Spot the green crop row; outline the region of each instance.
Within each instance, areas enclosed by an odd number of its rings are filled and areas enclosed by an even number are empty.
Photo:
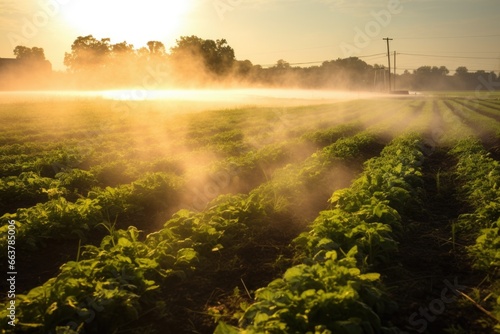
[[[475,210],[471,213],[463,214],[458,218],[462,228],[481,233],[477,241],[476,245],[471,248],[472,253],[476,255],[476,267],[498,273],[500,265],[500,163],[492,158],[479,141],[471,139],[459,142],[450,153],[458,159],[456,170],[457,177],[461,182],[461,190],[467,203]]]
[[[17,175],[23,172],[35,172],[40,174],[43,176],[53,177],[57,172],[59,166],[74,166],[83,160],[78,150],[59,147],[53,147],[52,149],[48,150],[39,151],[34,154],[12,154],[6,155],[1,158],[2,162],[0,172],[0,176],[5,177]]]
[[[479,141],[471,139],[460,141],[450,153],[458,159],[456,170],[457,177],[461,183],[461,192],[466,203],[472,208],[473,212],[460,215],[459,220],[459,226],[461,230],[477,236],[475,244],[467,248],[474,262],[474,267],[487,273],[492,284],[492,302],[496,318],[500,320],[500,286],[494,284],[500,274],[500,163],[492,158]],[[500,333],[500,324],[496,324],[495,330]]]
[[[272,203],[274,212],[285,212],[292,207],[301,207],[305,200],[302,195],[304,192],[309,193],[321,193],[321,189],[325,187],[324,182],[325,176],[332,167],[332,163],[358,159],[362,160],[368,158],[364,152],[370,149],[376,142],[378,138],[367,132],[361,132],[354,136],[342,138],[338,140],[334,143],[325,147],[312,155],[301,164],[288,165],[274,173],[272,180],[259,186],[255,191],[259,193],[266,203]]]
[[[361,126],[359,123],[349,123],[334,127],[330,127],[326,129],[310,131],[305,133],[301,136],[304,140],[312,142],[321,147],[323,147],[331,144],[343,137],[349,136],[354,134],[360,130]]]
[[[115,187],[95,188],[97,185],[119,183],[116,179],[123,179],[127,165],[116,162],[94,166],[88,171],[76,168],[64,168],[52,178],[41,177],[33,172],[22,172],[19,177],[10,176],[2,179],[0,183],[0,194],[5,213],[23,204],[34,207],[18,208],[16,213],[4,216],[18,221],[18,239],[35,248],[47,239],[78,238],[86,238],[89,234],[89,230],[101,222],[122,218],[133,211],[143,210],[147,212],[149,208],[164,208],[173,201],[173,194],[167,196],[168,190],[158,183],[158,173],[152,173],[133,182]],[[242,178],[250,177],[255,170],[264,164],[280,164],[286,156],[286,145],[271,144],[242,156],[228,158],[209,167],[212,174],[233,169]],[[175,163],[167,161],[159,169],[175,170]],[[178,190],[180,181],[176,180],[174,188]],[[68,159],[60,159],[56,161],[68,163]],[[148,169],[155,169],[152,162]],[[0,245],[6,241],[0,238]],[[288,146],[297,144],[287,142]]]
[[[489,140],[496,140],[500,135],[500,124],[490,117],[485,116],[478,113],[461,104],[454,100],[447,100],[446,103],[449,107],[453,109],[456,114],[460,116],[467,125],[472,126],[478,135],[489,137]]]
[[[104,238],[99,247],[87,246],[77,260],[66,263],[61,267],[59,275],[24,295],[17,295],[16,331],[28,331],[32,333],[78,333],[82,331],[100,333],[110,333],[125,327],[144,313],[166,308],[158,295],[159,287],[156,282],[181,279],[186,275],[185,271],[190,269],[191,265],[197,261],[196,253],[190,247],[190,242],[183,240],[164,241],[151,247],[138,240],[139,232],[131,226],[128,230],[110,231],[110,235]],[[6,307],[2,307],[0,327],[6,328]]]
[[[48,200],[48,195],[44,193],[44,189],[50,189],[55,180],[50,178],[41,177],[37,174],[33,172],[23,172],[18,176],[14,176],[4,177],[0,179],[0,215],[20,206],[29,206]]]
[[[399,332],[383,318],[395,310],[395,304],[388,299],[381,287],[379,273],[369,272],[376,264],[391,262],[391,256],[398,248],[394,237],[401,229],[401,214],[410,208],[419,205],[420,188],[423,184],[421,177],[422,152],[420,150],[421,138],[410,135],[395,139],[390,145],[386,146],[379,157],[368,161],[363,174],[347,189],[336,191],[330,200],[333,209],[322,212],[314,222],[311,231],[298,237],[295,242],[303,256],[303,263],[287,269],[283,277],[256,291],[255,302],[245,309],[239,320],[239,329],[220,323],[216,330],[216,334],[231,333],[383,333]]]
[[[55,198],[28,208],[19,208],[15,213],[3,215],[2,220],[16,220],[16,241],[28,247],[36,248],[48,240],[86,238],[89,230],[104,222],[140,213],[151,208],[164,208],[174,200],[180,187],[181,181],[176,175],[161,173],[151,173],[128,185],[123,185],[115,188],[107,187],[103,189],[99,188],[90,191],[87,198],[80,198],[73,202],[68,201],[58,193],[54,194]],[[5,246],[7,241],[7,234],[8,224],[0,227],[0,244]],[[58,188],[50,188],[49,192],[57,192]]]
[[[144,242],[139,241],[138,229],[132,227],[125,231],[110,229],[110,235],[104,238],[100,246],[86,246],[78,259],[62,266],[59,275],[24,295],[18,297],[16,329],[31,330],[36,333],[46,333],[59,327],[68,331],[112,332],[126,327],[146,314],[158,314],[167,318],[175,304],[171,305],[164,299],[169,292],[175,290],[176,282],[187,277],[195,270],[212,270],[222,252],[230,255],[256,238],[264,235],[272,228],[274,207],[264,188],[258,188],[248,195],[224,195],[214,201],[206,211],[198,213],[182,210],[166,223],[163,229],[147,236]],[[296,176],[300,181],[288,183],[288,189],[280,188],[284,193],[301,193],[291,188],[308,183],[308,179],[316,177],[317,173],[311,170],[314,160],[316,167],[324,171],[327,161],[321,152],[312,156],[303,166],[308,171]],[[124,197],[115,189],[107,189],[90,196],[89,201],[97,200],[102,206],[111,207]],[[359,140],[359,145],[366,145],[368,140]],[[331,159],[330,164],[341,159]],[[102,203],[107,198],[112,203]],[[2,320],[7,319],[2,310]],[[341,141],[332,145],[343,145]],[[137,198],[130,203],[138,203]],[[231,264],[218,264],[224,266]]]

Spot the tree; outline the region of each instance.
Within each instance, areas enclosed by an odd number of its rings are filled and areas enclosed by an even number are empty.
[[[123,42],[111,45],[111,47],[110,48],[113,55],[125,55],[134,53],[134,46],[130,44],[129,44],[125,41]]]
[[[65,53],[64,64],[73,71],[78,71],[87,70],[105,67],[107,63],[108,57],[111,51],[110,38],[105,38],[98,40],[91,35],[82,37],[81,35],[74,41],[71,47],[71,53]]]
[[[163,43],[158,41],[148,41],[147,44],[149,51],[151,55],[157,55],[162,56],[166,54],[165,47]]]
[[[227,73],[232,67],[235,61],[235,57],[234,50],[228,45],[226,40],[224,39],[214,41],[212,40],[204,40],[194,35],[192,36],[183,36],[177,41],[177,45],[171,48],[171,55],[174,62],[180,63],[186,60],[190,61],[194,64],[200,63],[213,74],[221,75]]]
[[[286,61],[282,59],[279,59],[274,67],[277,69],[281,70],[285,70],[290,68],[290,64]]]
[[[45,61],[44,49],[42,48],[35,47],[31,48],[23,46],[16,46],[13,52],[16,57],[16,59],[23,61],[34,62],[41,62]]]
[[[235,62],[236,72],[239,76],[244,77],[250,74],[254,66],[250,60],[245,60],[243,61],[237,61]]]
[[[458,67],[455,71],[455,75],[457,76],[461,76],[463,77],[467,76],[468,72],[468,71],[467,67],[463,66]]]
[[[440,76],[445,76],[449,74],[449,70],[444,66],[440,66],[439,68],[435,66],[432,69],[433,73]]]
[[[234,49],[230,47],[225,39],[216,40],[216,55],[212,63],[214,66],[213,70],[219,74],[223,74],[230,70],[234,64],[235,58],[235,54]]]
[[[414,70],[413,74],[417,76],[428,76],[430,75],[432,71],[432,67],[430,66],[422,66]]]

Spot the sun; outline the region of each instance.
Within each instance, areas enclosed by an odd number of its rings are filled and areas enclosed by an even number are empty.
[[[72,2],[63,8],[63,15],[67,23],[83,35],[93,35],[97,38],[111,38],[112,42],[119,42],[126,41],[136,47],[146,46],[147,41],[155,40],[164,41],[178,37],[185,17],[191,7],[192,1],[188,0],[176,1],[154,0],[86,0]]]

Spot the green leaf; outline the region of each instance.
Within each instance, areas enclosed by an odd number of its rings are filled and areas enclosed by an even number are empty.
[[[180,249],[177,254],[177,263],[188,263],[194,260],[197,260],[197,253],[194,249],[190,248],[182,248],[184,249]]]
[[[132,246],[132,242],[126,238],[122,237],[118,239],[118,243],[117,244],[122,247],[130,247]]]
[[[147,258],[138,258],[134,260],[140,267],[145,268],[156,268],[158,264],[155,260]]]
[[[29,328],[39,328],[44,327],[44,324],[40,323],[28,323],[20,322],[16,324],[16,325],[22,328],[26,327]]]
[[[372,281],[376,281],[380,279],[380,274],[378,273],[366,273],[368,274],[363,274],[359,276],[362,280]]]
[[[57,302],[53,302],[48,308],[47,307],[46,314],[50,315],[54,313],[58,308],[58,306]]]
[[[225,323],[221,321],[218,325],[214,332],[214,334],[238,334],[239,332],[240,331],[236,328]]]
[[[303,275],[304,273],[303,268],[300,266],[294,266],[296,267],[292,267],[287,270],[286,271],[283,277],[286,281],[290,281],[294,280],[295,277],[299,277]]]

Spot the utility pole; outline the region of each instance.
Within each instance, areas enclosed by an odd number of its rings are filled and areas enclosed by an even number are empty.
[[[391,71],[390,54],[389,41],[394,39],[390,38],[384,38],[382,39],[387,41],[387,47],[388,63],[388,67],[389,85],[389,91],[390,93],[392,89],[391,82]]]
[[[396,73],[396,51],[394,51],[394,91],[396,91],[396,78],[397,80]]]

